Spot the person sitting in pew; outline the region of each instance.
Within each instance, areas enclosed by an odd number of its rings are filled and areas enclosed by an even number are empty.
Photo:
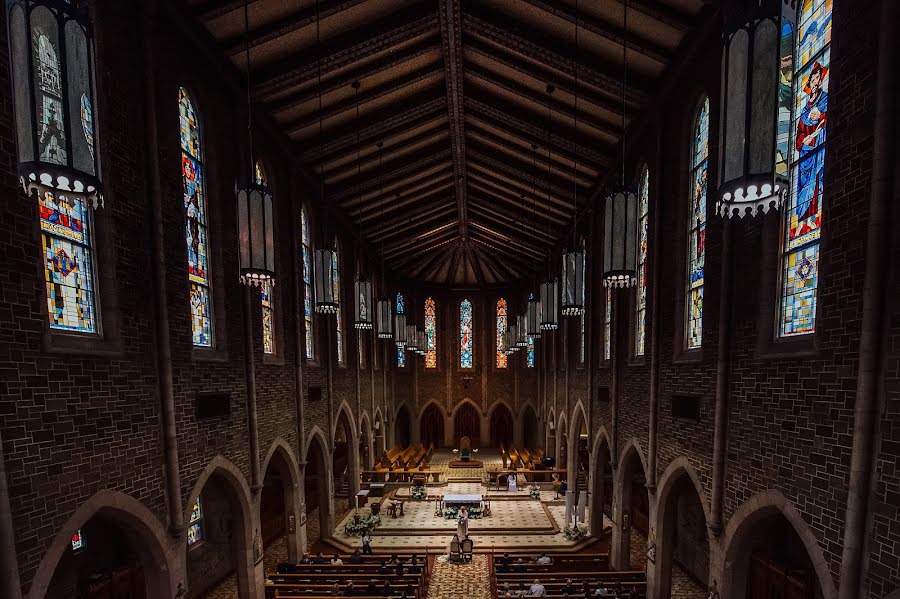
[[[376,579],[371,579],[365,591],[365,595],[374,596],[378,596],[378,590],[377,583]]]
[[[364,559],[357,548],[348,560],[350,564],[360,564],[364,563]]]
[[[343,596],[349,597],[354,596],[358,593],[357,592],[352,580],[349,580],[343,591]]]
[[[410,564],[408,568],[409,573],[415,573],[413,574],[421,573],[422,570],[418,563],[417,555],[413,554]]]
[[[408,583],[402,594],[400,599],[413,599],[415,596],[415,592],[412,586]]]
[[[546,597],[546,588],[542,585],[538,579],[535,579],[534,582],[529,589],[529,593],[528,596],[537,597]]]
[[[590,586],[589,582],[585,580],[583,583],[582,588],[583,597],[586,599],[592,599],[593,595]]]
[[[343,565],[344,562],[338,554],[334,554],[332,559],[330,560],[331,565]]]
[[[498,560],[500,564],[507,565],[513,564],[512,563],[512,558],[510,557],[508,552],[504,553],[502,557]]]
[[[395,570],[395,575],[399,577],[401,577],[405,575],[405,568],[402,560],[398,560]]]
[[[601,582],[598,583],[598,588],[595,590],[594,595],[597,596],[603,596],[608,594],[609,592],[608,588]]]
[[[310,563],[319,565],[320,564],[325,564],[325,559],[322,554],[323,553],[319,552],[316,557],[312,559]]]
[[[398,559],[396,555],[397,554],[391,554],[387,561],[388,564],[393,566],[397,564],[399,560]]]
[[[519,573],[525,573],[528,571],[528,567],[526,563],[524,558],[520,556],[517,560],[513,568],[513,571]]]
[[[385,580],[380,591],[380,597],[389,597],[393,595],[393,590],[390,584],[389,580]]]
[[[552,560],[550,557],[543,553],[542,552],[538,558],[537,557],[536,564],[541,565],[548,565],[552,564]]]
[[[570,595],[576,592],[576,589],[571,578],[567,578],[565,585],[562,590],[565,595]]]
[[[330,595],[334,597],[339,596],[341,595],[339,584],[336,580],[331,588]]]
[[[390,569],[388,567],[386,563],[386,560],[382,559],[380,565],[380,566],[377,572],[380,575],[385,575],[390,573]]]

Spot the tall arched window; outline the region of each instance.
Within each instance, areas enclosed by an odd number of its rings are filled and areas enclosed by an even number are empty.
[[[640,356],[644,355],[645,351],[647,295],[648,285],[648,261],[649,239],[649,170],[645,164],[641,171],[639,189],[639,197],[640,201],[639,208],[640,217],[639,224],[639,241],[637,295],[636,302],[635,342],[635,355]]]
[[[535,368],[535,346],[534,337],[527,337],[526,360],[526,366],[529,368]]]
[[[313,302],[314,304],[312,267],[313,255],[313,250],[311,241],[309,220],[305,206],[301,206],[301,249],[303,268],[302,276],[303,280],[304,321],[305,337],[305,357],[307,361],[314,360]]]
[[[344,364],[345,360],[344,354],[343,331],[340,274],[340,269],[339,246],[336,238],[334,244],[334,251],[332,255],[332,267],[333,275],[332,279],[333,287],[333,294],[338,308],[335,314],[336,332],[336,345],[337,359],[339,364]]]
[[[429,297],[426,300],[424,305],[425,311],[425,319],[424,323],[426,343],[425,368],[437,368],[437,346],[436,323],[436,305],[433,299]]]
[[[502,298],[498,300],[496,307],[496,368],[507,368],[507,356],[504,350],[503,343],[503,339],[507,326],[507,304],[506,299]]]
[[[460,368],[473,368],[473,313],[472,304],[468,299],[464,299],[460,304],[459,313],[460,353]]]
[[[180,86],[179,93],[181,154],[184,205],[186,213],[186,237],[192,323],[193,345],[203,347],[213,347],[211,288],[208,253],[209,249],[208,232],[207,205],[205,195],[205,169],[202,152],[200,127],[195,107],[186,89]]]
[[[396,314],[405,314],[405,301],[402,293],[397,293],[395,300],[395,306]],[[397,357],[396,362],[398,367],[405,367],[405,352],[403,347],[397,347]]]
[[[260,285],[263,349],[265,354],[275,354],[275,339],[274,324],[275,308],[273,294],[273,282],[270,280],[264,280]],[[255,180],[256,184],[264,186],[268,186],[268,182],[265,167],[260,161],[256,161],[254,166]]]
[[[824,173],[830,60],[831,24],[832,0],[803,0],[798,11],[798,33],[792,72],[794,121],[791,160],[792,180],[790,202],[786,210],[782,246],[781,297],[778,335],[786,337],[815,332],[820,241],[824,195]]]
[[[707,200],[708,155],[709,143],[709,98],[705,97],[700,105],[694,124],[691,157],[691,186],[690,215],[688,227],[688,283],[686,293],[686,337],[685,341],[687,349],[696,349],[702,345],[702,321],[705,274],[705,247]]]

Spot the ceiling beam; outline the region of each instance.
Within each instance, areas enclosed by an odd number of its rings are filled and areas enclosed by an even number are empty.
[[[412,263],[415,263],[414,270],[417,265],[420,269],[424,262],[423,257],[428,255],[433,252],[437,252],[438,250],[454,240],[454,238],[449,238],[422,250],[416,254],[411,254],[398,259],[393,263],[398,270],[403,270]],[[444,254],[438,251],[438,255],[442,255]]]
[[[474,166],[471,178],[505,195],[511,204],[519,201],[523,194],[529,204],[535,202],[543,212],[550,214],[551,220],[560,224],[567,219],[570,202],[568,197],[571,193],[570,189],[566,195],[551,194],[548,199],[545,178],[539,178],[537,187],[533,191],[531,187],[517,178],[493,166],[481,164],[478,160],[470,158],[470,165]],[[530,178],[525,181],[530,182]],[[557,216],[562,218],[553,218]]]
[[[411,278],[418,278],[420,273],[431,268],[436,264],[446,259],[447,250],[442,248],[452,240],[446,241],[427,249],[417,255],[411,256],[410,259],[404,261],[405,266],[412,262],[414,266],[410,272]]]
[[[458,238],[455,228],[455,223],[448,223],[448,224],[424,235],[420,235],[416,239],[412,239],[385,249],[385,256],[387,260],[395,260],[398,256],[409,253],[415,253],[423,247],[451,239]]]
[[[683,33],[688,31],[696,24],[695,19],[679,10],[657,0],[628,0],[628,9],[641,13],[651,18],[667,25]],[[623,4],[623,0],[617,0],[618,4]]]
[[[486,285],[486,281],[480,259],[479,259],[474,255],[472,246],[467,240],[465,243],[465,250],[472,265],[478,283],[483,289]]]
[[[268,42],[274,41],[297,30],[324,20],[362,3],[367,0],[339,0],[341,1],[324,2],[320,5],[314,4],[298,12],[293,13],[274,21],[251,30],[246,40],[243,32],[220,42],[224,53],[230,57],[244,52],[247,43],[251,49]]]
[[[508,157],[502,157],[488,148],[483,151],[479,148],[473,147],[469,152],[472,159],[485,166],[501,170],[509,176],[530,182],[533,176],[531,172],[532,165],[523,161],[517,161]],[[570,201],[573,191],[571,179],[567,179],[562,182],[556,177],[552,177],[548,185],[546,173],[546,169],[540,169],[544,172],[537,173],[538,180],[537,187],[539,195],[542,188],[546,192],[548,186],[552,195]],[[580,185],[579,194],[586,195],[588,188]],[[541,174],[544,174],[543,181],[541,181]]]
[[[529,256],[534,259],[542,260],[545,256],[540,249],[524,242],[523,240],[514,238],[515,233],[502,232],[495,227],[490,227],[472,221],[471,226],[476,229],[487,235],[495,238],[499,241],[512,249],[516,249],[521,253]]]
[[[449,212],[447,204],[441,204],[438,210],[432,210],[424,214],[420,214],[415,217],[411,217],[404,222],[402,226],[393,228],[384,232],[375,232],[367,236],[373,244],[390,243],[398,236],[410,236],[430,227],[434,227],[434,221],[441,219],[445,222],[453,218],[447,219]]]
[[[443,116],[446,100],[442,93],[439,97],[432,91],[417,95],[404,102],[389,106],[382,110],[369,115],[366,119],[372,124],[362,128],[359,132],[359,143],[364,146],[385,140],[392,135],[408,131],[434,119],[439,114]],[[329,132],[325,135],[308,140],[309,144],[317,144],[300,153],[300,158],[308,162],[315,162],[325,157],[349,150],[355,153],[357,138],[356,128],[345,128],[340,132]],[[328,141],[322,141],[322,136]]]
[[[456,183],[455,187],[458,207],[459,235],[464,240],[467,236],[466,191],[466,146],[464,104],[464,76],[462,60],[462,46],[460,0],[439,0],[439,13],[444,65],[447,102],[450,130],[450,138]]]
[[[473,210],[476,210],[486,218],[511,227],[520,234],[536,240],[539,244],[551,246],[556,240],[554,236],[538,223],[534,222],[536,218],[527,208],[523,210],[524,217],[498,208],[493,204],[485,202],[476,203],[473,201],[471,205]]]
[[[324,76],[389,51],[392,47],[407,43],[436,32],[438,28],[438,20],[431,9],[423,4],[412,9],[392,14],[359,30],[350,31],[322,42],[317,53],[315,47],[309,52],[291,53],[290,57],[260,68],[254,78],[253,92],[259,96],[266,96],[308,82],[318,80],[319,76]]]
[[[384,172],[379,176],[374,176],[367,174],[348,180],[335,191],[329,194],[329,198],[338,202],[348,199],[370,190],[376,190],[383,186],[387,190],[392,185],[396,185],[399,180],[404,180],[427,168],[448,160],[451,156],[448,148],[435,144],[423,150],[420,158],[416,160],[400,159],[394,162],[384,165]]]
[[[385,196],[372,198],[361,207],[351,214],[357,220],[363,223],[382,216],[387,216],[412,204],[430,202],[429,198],[437,194],[452,193],[452,172],[448,170],[441,173],[442,179],[437,181],[425,178],[421,183],[408,186],[402,193],[392,194],[389,198]]]
[[[525,272],[536,271],[543,265],[543,261],[535,262],[534,258],[530,257],[515,249],[502,244],[498,244],[496,240],[480,232],[473,232],[473,241],[490,250],[496,255],[511,261]]]
[[[363,146],[363,153],[360,160],[361,171],[366,171],[370,169],[376,169],[380,172],[379,164],[383,164],[383,159],[391,160],[397,156],[406,154],[411,147],[447,137],[448,133],[443,127],[438,128],[434,127],[404,139],[401,144],[394,144],[384,149],[384,156],[377,150],[368,153],[364,151],[373,146]],[[325,176],[328,181],[348,175],[352,175],[357,171],[355,151],[343,154],[343,163],[338,166],[329,167],[326,161]]]
[[[317,111],[285,123],[284,127],[288,134],[296,133],[316,124],[321,120],[326,120],[356,108],[357,104],[362,108],[368,103],[398,92],[405,88],[433,77],[441,72],[440,68],[433,65],[428,65],[419,69],[366,91],[359,92],[358,97],[354,94],[343,100],[323,107],[321,112]],[[365,122],[368,118],[365,114],[360,117]]]
[[[542,107],[546,107],[549,103],[554,113],[559,114],[578,121],[596,130],[618,139],[621,135],[621,126],[613,124],[593,116],[566,103],[554,100],[545,93],[538,93],[527,87],[497,74],[489,72],[471,64],[466,70],[466,74],[491,86],[495,86],[516,95]],[[597,145],[609,145],[601,142]],[[587,103],[581,103],[583,107]]]
[[[445,280],[445,285],[451,285],[451,282],[454,280],[455,274],[459,269],[460,264],[463,259],[463,244],[459,242],[456,246],[454,255],[450,263],[450,267],[448,270]]]
[[[428,217],[429,215],[437,213],[442,213],[450,208],[454,207],[454,204],[446,203],[439,203],[437,204],[427,204],[411,212],[389,219],[381,221],[363,230],[363,234],[372,239],[380,239],[385,235],[395,230],[401,229],[409,222]]]
[[[487,268],[497,280],[502,281],[520,278],[520,272],[513,267],[507,262],[499,262],[491,253],[490,255],[482,251],[482,247],[476,244],[473,239],[472,248],[473,251],[485,268]]]
[[[439,48],[437,36],[432,36],[412,45],[400,52],[395,52],[359,67],[334,74],[321,82],[321,86],[309,86],[303,89],[283,95],[277,99],[266,103],[268,110],[274,114],[308,102],[317,98],[320,91],[323,96],[351,85],[353,81],[362,81],[381,74],[400,65],[407,64]]]
[[[577,71],[577,79],[614,98],[621,97],[622,81],[621,72],[602,71],[595,66],[599,61],[593,58],[576,60],[559,48],[560,44],[551,39],[545,34],[518,22],[510,22],[510,18],[504,18],[504,26],[499,25],[499,17],[489,17],[484,14],[475,15],[467,11],[463,17],[466,30],[486,41],[496,44],[574,79]],[[636,106],[642,105],[649,99],[649,92],[654,83],[636,73],[628,72],[629,83],[626,98],[629,103]]]
[[[519,0],[523,2],[562,19],[580,28],[590,32],[620,46],[625,42],[629,50],[639,53],[654,61],[664,65],[668,63],[669,50],[646,38],[642,38],[590,16],[583,11],[579,14],[571,7],[560,2],[550,2],[546,0]],[[574,48],[574,34],[573,39],[570,43]]]
[[[612,156],[594,148],[598,146],[603,147],[603,143],[593,139],[587,139],[568,130],[563,132],[551,125],[554,130],[548,132],[547,115],[526,114],[507,105],[501,110],[495,106],[504,104],[502,100],[479,97],[471,94],[466,99],[467,110],[478,115],[483,122],[507,132],[519,132],[519,137],[531,144],[547,147],[548,143],[550,147],[565,153],[573,162],[576,157],[587,164],[608,165],[612,163]]]
[[[512,243],[517,243],[534,251],[540,255],[544,252],[543,248],[552,246],[552,242],[534,237],[530,232],[518,229],[515,225],[502,218],[498,218],[491,215],[480,206],[477,211],[480,220],[473,220],[473,223],[478,222],[481,226],[495,230],[499,234],[503,235],[509,238]],[[472,214],[476,213],[474,209]]]
[[[199,21],[209,21],[244,7],[248,0],[208,0],[189,9],[192,16]],[[250,6],[258,0],[249,0]]]

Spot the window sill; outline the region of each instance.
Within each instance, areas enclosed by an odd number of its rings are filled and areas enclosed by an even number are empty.
[[[647,360],[645,355],[640,355],[638,356],[632,356],[628,363],[628,366],[635,367],[641,367],[647,365]]]
[[[263,365],[272,365],[283,366],[285,362],[283,355],[277,353],[271,354],[267,354],[263,353]]]
[[[786,339],[768,340],[760,343],[757,349],[757,357],[762,360],[773,360],[794,359],[815,358],[819,354],[814,333],[800,337]]]
[[[227,362],[229,359],[229,355],[227,350],[221,350],[214,348],[206,348],[192,347],[192,357],[194,361],[203,362]]]
[[[673,359],[673,363],[678,364],[701,364],[703,360],[703,348],[699,348],[687,350],[688,349],[681,349],[675,352]]]
[[[54,354],[80,355],[111,358],[123,357],[123,353],[120,343],[116,340],[107,338],[97,335],[88,335],[70,334],[59,332],[45,331],[42,337],[42,348],[45,353]]]

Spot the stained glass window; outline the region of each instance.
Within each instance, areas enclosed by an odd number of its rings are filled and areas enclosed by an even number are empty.
[[[92,212],[83,199],[70,197],[64,192],[45,191],[39,199],[39,210],[44,259],[44,267],[50,329],[83,333],[98,333],[97,325],[92,219]]]
[[[263,346],[264,353],[269,354],[275,354],[274,313],[274,309],[273,286],[271,281],[265,281],[260,285]],[[255,183],[259,185],[268,186],[266,171],[264,166],[261,162],[256,161],[254,167],[254,173]]]
[[[641,172],[639,190],[640,205],[639,238],[638,271],[635,334],[635,355],[640,356],[645,354],[647,292],[648,288],[648,258],[649,236],[649,171],[645,164]]]
[[[471,302],[466,298],[461,302],[459,311],[460,341],[460,368],[473,368],[473,311]]]
[[[527,337],[526,366],[529,368],[535,368],[535,343],[533,337]]]
[[[405,305],[404,296],[400,293],[398,293],[395,298],[396,314],[405,314]],[[398,367],[405,367],[405,352],[403,347],[397,347],[397,358],[396,362]]]
[[[502,298],[498,300],[496,308],[496,368],[507,368],[507,356],[504,350],[503,343],[503,339],[507,326],[507,301]]]
[[[184,206],[186,214],[186,236],[193,341],[194,346],[211,347],[213,343],[212,332],[212,308],[208,252],[207,205],[205,195],[205,173],[202,154],[200,125],[194,105],[186,89],[180,86],[179,95],[181,158]]]
[[[690,203],[688,263],[688,282],[686,302],[686,348],[691,349],[699,348],[702,343],[702,322],[705,269],[705,249],[709,136],[709,98],[705,97],[701,105],[694,124],[691,157],[691,198]]]
[[[336,343],[337,359],[339,364],[344,364],[343,322],[342,317],[342,308],[340,299],[341,295],[339,256],[339,252],[337,240],[335,240],[334,252],[332,254],[332,267],[333,275],[332,279],[333,289],[333,295],[338,306],[335,316],[336,332]]]
[[[437,345],[436,322],[437,318],[436,313],[436,305],[433,299],[429,297],[426,300],[424,305],[425,311],[425,324],[424,322],[426,343],[425,368],[437,368]]]
[[[313,289],[312,267],[313,253],[310,232],[309,219],[304,205],[301,209],[301,249],[303,269],[302,275],[303,279],[304,322],[305,338],[305,357],[308,361],[314,359],[313,303],[314,302]]]
[[[798,29],[797,42],[791,75],[793,88],[793,147],[790,151],[792,178],[790,202],[786,210],[782,250],[782,283],[779,334],[784,337],[813,333],[815,328],[822,207],[824,200],[824,171],[827,135],[828,89],[829,85],[832,0],[802,0],[798,13]]]
[[[579,362],[582,364],[586,361],[586,315],[584,311],[580,317],[580,327],[579,350]]]
[[[189,547],[194,545],[204,539],[203,538],[202,521],[203,517],[201,509],[200,497],[197,497],[193,505],[187,532],[187,541]]]
[[[84,537],[81,529],[78,529],[73,535],[71,539],[71,547],[73,551],[78,551],[84,548]]]
[[[604,344],[603,357],[606,361],[611,359],[611,349],[612,333],[611,329],[612,315],[612,287],[606,287],[605,302],[604,329]]]

